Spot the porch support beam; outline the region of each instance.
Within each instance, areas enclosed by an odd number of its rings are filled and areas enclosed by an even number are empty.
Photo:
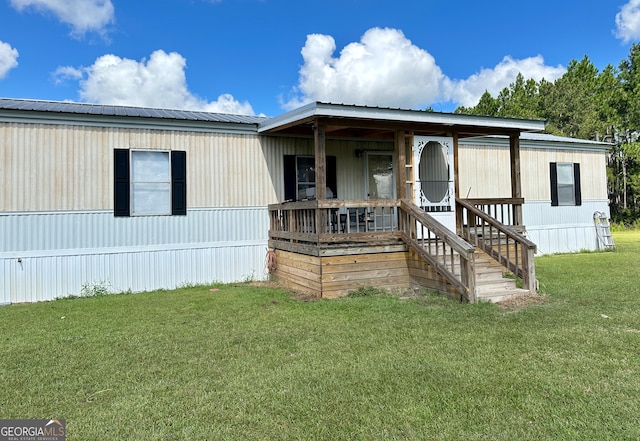
[[[314,138],[315,164],[315,188],[317,201],[323,201],[327,199],[326,188],[326,148],[325,127],[317,118],[313,124]],[[315,210],[316,234],[325,233],[324,229],[327,224],[327,214],[326,210]]]
[[[511,183],[511,194],[512,198],[522,198],[521,176],[520,153],[520,133],[518,132],[510,135],[510,161]],[[514,225],[519,226],[523,225],[522,212],[522,206],[517,204],[514,208]]]
[[[315,162],[315,182],[316,200],[326,200],[326,149],[325,128],[317,119],[314,123],[314,140]]]
[[[396,173],[396,189],[397,199],[406,199],[407,197],[406,157],[405,136],[404,130],[397,130],[395,133]]]
[[[457,132],[454,132],[452,135],[453,140],[454,182],[454,194],[456,200],[460,198],[459,173],[459,136]],[[462,210],[458,208],[457,202],[454,201],[454,206],[456,221],[456,231],[460,234],[462,230],[464,222],[462,216]]]

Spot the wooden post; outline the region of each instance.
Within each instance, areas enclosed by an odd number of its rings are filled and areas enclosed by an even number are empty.
[[[461,234],[463,227],[463,215],[462,208],[458,206],[457,201],[460,197],[459,172],[459,144],[458,133],[454,131],[453,136],[454,177],[454,193],[455,197],[454,204],[454,208],[456,220],[456,231]]]
[[[527,290],[531,293],[537,292],[537,282],[535,270],[535,248],[526,248],[528,249],[523,250],[523,288]]]
[[[317,201],[322,201],[326,200],[326,150],[325,127],[316,119],[314,123],[314,140],[315,162],[315,192]],[[327,212],[323,209],[316,208],[316,226],[315,230],[316,234],[325,233],[325,228],[327,225]]]
[[[315,161],[315,184],[316,200],[326,200],[326,151],[325,128],[316,120],[314,124],[314,139]]]
[[[397,199],[407,199],[406,189],[407,185],[406,173],[406,157],[405,138],[403,130],[396,130],[395,135],[396,170],[396,189]]]
[[[460,256],[461,272],[461,282],[469,289],[468,295],[468,299],[469,303],[476,303],[477,299],[476,285],[475,264],[475,252],[472,252],[467,255],[467,258],[464,258],[464,256]]]
[[[519,141],[520,137],[518,133],[510,135],[510,160],[511,182],[511,196],[514,198],[522,198],[521,178],[520,155],[520,145]],[[515,226],[520,226],[523,224],[522,213],[522,206],[514,206],[514,217],[513,221]]]

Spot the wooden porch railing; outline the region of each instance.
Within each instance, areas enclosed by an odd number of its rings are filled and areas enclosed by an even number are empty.
[[[467,243],[414,204],[405,200],[327,200],[274,204],[269,206],[270,220],[270,230],[269,234],[271,246],[290,251],[303,251],[311,253],[320,246],[361,242],[374,243],[404,242],[426,261],[460,293],[461,297],[470,302],[476,302],[474,255],[476,247]]]
[[[523,200],[519,198],[513,199],[456,199],[456,213],[458,217],[458,234],[467,241],[477,246],[500,263],[515,275],[523,280],[523,288],[532,292],[537,289],[536,283],[534,258],[537,246],[518,232],[517,228],[522,227],[521,218],[517,219],[516,211],[513,205],[522,205]]]
[[[524,203],[524,198],[474,198],[470,199],[461,199],[466,203],[471,205],[495,219],[504,225],[511,226],[517,230],[521,229],[523,224],[522,219],[522,206]],[[457,209],[456,213],[461,221],[462,211]],[[457,224],[462,225],[459,221]]]
[[[386,239],[399,238],[397,218],[397,209],[399,202],[395,200],[327,200],[319,201],[294,202],[269,205],[270,221],[270,239],[277,240],[306,242],[312,244],[350,242],[362,242],[380,239]]]
[[[404,200],[400,202],[400,209],[398,215],[402,240],[426,261],[442,276],[455,287],[464,299],[472,303],[476,302],[475,275],[475,247],[463,240],[411,202]]]

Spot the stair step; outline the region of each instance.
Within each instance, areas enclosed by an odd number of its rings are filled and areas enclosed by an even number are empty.
[[[478,293],[477,298],[480,301],[487,301],[495,303],[507,300],[516,297],[531,294],[528,290],[516,288],[514,289],[502,290],[494,291],[490,293]]]
[[[503,279],[483,283],[478,281],[476,283],[476,288],[478,293],[489,293],[498,292],[506,290],[516,289],[516,285],[514,280],[510,279]]]
[[[515,279],[507,278],[503,277],[502,272],[482,272],[480,273],[476,272],[476,285],[498,283],[496,282],[509,281],[515,283]]]
[[[517,296],[529,294],[529,290],[517,288],[516,280],[512,278],[507,278],[503,275],[509,271],[497,261],[476,246],[476,252],[474,258],[474,265],[476,278],[475,283],[477,299],[481,301],[499,302]],[[433,256],[438,262],[449,269],[453,261],[455,268],[455,272],[459,271],[460,256],[456,254],[452,255],[448,252],[443,252],[440,250],[437,257]]]

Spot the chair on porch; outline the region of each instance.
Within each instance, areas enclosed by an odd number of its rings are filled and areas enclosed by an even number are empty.
[[[367,208],[351,208],[347,209],[341,209],[338,213],[334,213],[339,219],[339,223],[334,221],[335,228],[334,232],[337,232],[338,225],[341,233],[350,232],[364,232],[369,231],[369,224],[373,221],[366,209]]]

